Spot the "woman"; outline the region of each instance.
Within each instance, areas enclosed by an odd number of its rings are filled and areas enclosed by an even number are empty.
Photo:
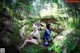
[[[26,39],[20,48],[20,49],[24,47],[24,44],[25,46],[27,42],[28,42],[36,44],[39,44],[41,42],[40,35],[39,31],[38,30],[36,25],[33,25],[33,30],[30,34],[28,39]]]
[[[46,46],[48,46],[48,42],[52,40],[52,34],[51,36],[52,29],[51,31],[50,24],[48,23],[46,23],[46,28],[42,37],[43,41],[43,45]]]

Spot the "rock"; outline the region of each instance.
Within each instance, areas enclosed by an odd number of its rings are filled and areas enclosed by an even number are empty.
[[[1,39],[5,45],[10,45],[8,37],[2,37]]]
[[[51,24],[52,23],[56,24],[58,20],[55,18],[43,18],[42,17],[41,22],[45,22],[45,24],[48,20]]]
[[[12,18],[8,15],[7,14],[7,13],[0,12],[0,38],[4,45],[8,45],[9,43],[9,39],[6,37],[8,37],[8,33],[10,33],[9,26],[10,22],[10,18]]]
[[[53,31],[59,34],[63,31],[65,30],[61,28],[59,28],[55,29],[57,28],[51,28]]]
[[[16,46],[10,45],[11,46],[6,46],[5,48],[5,52],[8,53],[20,53]]]
[[[20,36],[23,40],[24,38],[24,36],[27,35],[29,34],[26,34],[26,30],[24,29],[28,28],[28,25],[24,25],[20,30]],[[29,32],[28,31],[28,33],[29,33]]]

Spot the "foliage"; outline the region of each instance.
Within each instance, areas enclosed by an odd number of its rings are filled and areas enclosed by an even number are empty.
[[[13,22],[12,20],[10,24],[10,29],[12,32],[13,33],[9,34],[9,38],[10,42],[11,45],[17,45],[18,44],[20,40],[19,31],[20,27],[17,25],[20,24],[16,21]],[[16,44],[14,44],[14,43],[15,43]]]
[[[58,52],[56,53],[61,53],[61,47],[62,45],[60,41],[57,42],[52,44],[50,44],[52,45],[48,47],[48,50]]]
[[[58,36],[53,40],[54,41],[54,44],[51,44],[51,46],[48,48],[48,50],[54,50],[55,52],[57,52],[57,53],[64,53],[67,52],[67,53],[72,53],[72,52],[75,53],[75,52],[78,53],[79,52],[79,49],[77,47],[79,47],[79,45],[80,43],[79,43],[79,40],[80,40],[80,35],[78,34],[79,33],[79,30],[73,30],[73,31],[71,31],[70,33],[67,33],[67,31],[62,33],[62,36],[61,35],[60,36]],[[66,35],[65,33],[67,33]],[[61,39],[60,37],[62,37]],[[74,52],[74,51],[76,51]],[[63,39],[64,38],[64,39]]]
[[[76,29],[80,26],[80,21],[79,23],[80,19],[78,18],[76,19],[75,20],[74,25]]]
[[[53,16],[57,16],[58,11],[57,13],[58,7],[59,6],[55,3],[49,3],[43,6],[48,6],[44,9],[41,9],[40,13],[41,17],[53,15]]]
[[[60,19],[59,22],[60,26],[61,26],[65,29],[69,29],[73,28],[76,29],[80,26],[79,19],[80,18],[76,18],[74,21],[73,18],[69,17],[69,18],[66,19],[68,20],[62,19]]]
[[[75,45],[72,44],[71,39],[71,35],[69,35],[68,37],[67,35],[65,42],[66,42],[67,50],[69,51],[74,50],[75,46]]]
[[[45,47],[41,47],[41,46],[28,43],[26,47],[21,50],[21,53],[26,53],[24,52],[29,53],[45,53],[43,52],[47,51]],[[29,46],[28,47],[28,45],[29,45]]]
[[[80,3],[66,3],[62,1],[64,0],[34,0],[36,1],[30,0],[15,0],[15,2],[12,1],[14,0],[1,0],[0,2],[1,6],[0,4],[1,8],[0,11],[4,11],[3,9],[6,9],[5,12],[7,12],[7,14],[9,14],[12,18],[10,21],[10,29],[12,33],[8,34],[9,36],[10,44],[14,44],[14,42],[16,46],[20,41],[21,40],[19,34],[20,36],[19,31],[20,30],[22,26],[26,25],[30,26],[26,29],[25,29],[27,33],[29,29],[31,32],[32,23],[33,23],[37,20],[38,20],[36,17],[37,13],[40,13],[42,19],[43,18],[45,17],[43,16],[55,16],[53,17],[57,18],[59,26],[60,26],[64,29],[78,29],[80,26],[80,17],[79,19],[80,15],[79,17],[80,11],[79,13],[80,8],[79,10],[80,6],[79,8],[80,5],[77,5]],[[58,53],[63,53],[61,52],[65,53],[62,51],[67,50],[69,52],[74,51],[75,49],[75,53],[79,53],[77,51],[79,51],[78,48],[76,52],[76,49],[75,48],[79,46],[78,41],[77,43],[78,39],[76,38],[80,38],[80,36],[78,30],[75,30],[75,33],[73,30],[73,33],[69,34],[67,34],[64,38],[64,42],[62,39],[55,42],[56,43],[51,43],[51,44],[48,48],[48,50],[52,51],[53,50],[57,52]],[[26,53],[25,52],[29,53],[28,52],[29,49],[30,53],[40,53],[38,52],[42,53],[44,50],[44,48],[38,48],[39,45],[30,45],[23,49],[22,50],[21,52],[24,53],[22,52]],[[57,35],[58,35],[55,31],[53,34],[53,38],[54,37]],[[29,48],[27,49],[26,49],[27,47]],[[35,5],[32,4],[34,3]],[[77,42],[76,44],[74,43]],[[65,15],[66,13],[66,17]],[[66,31],[65,33],[67,33]],[[62,36],[64,36],[63,34]],[[23,21],[24,20],[26,21]],[[42,32],[41,33],[42,35]]]
[[[8,14],[12,17],[13,17],[13,12],[9,7],[4,4],[3,3],[3,8],[5,8]]]
[[[77,50],[76,46],[77,48],[79,43],[77,42],[79,41],[79,37],[80,35],[76,33],[79,33],[79,31],[73,31],[73,32],[67,35],[66,38],[65,42],[66,42],[65,46],[66,46],[68,52],[70,52],[76,50]]]

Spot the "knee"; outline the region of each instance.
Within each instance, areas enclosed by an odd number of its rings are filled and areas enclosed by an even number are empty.
[[[28,40],[25,40],[25,42],[28,42]]]

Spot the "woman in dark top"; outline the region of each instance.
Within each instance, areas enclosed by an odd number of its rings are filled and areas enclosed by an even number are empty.
[[[48,43],[51,39],[52,38],[51,35],[52,29],[51,31],[50,24],[48,23],[46,23],[46,28],[42,36],[43,42],[44,47],[45,46],[49,44]],[[45,43],[46,43],[46,44],[45,45]]]

